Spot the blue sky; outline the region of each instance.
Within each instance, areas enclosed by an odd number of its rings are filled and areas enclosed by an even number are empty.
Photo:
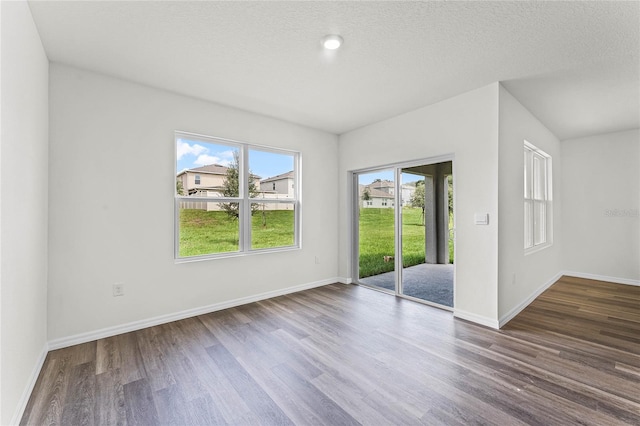
[[[183,138],[177,140],[177,172],[187,169],[191,169],[212,164],[229,165],[233,160],[233,153],[239,151],[237,147]],[[293,156],[262,151],[251,149],[249,153],[250,171],[263,179],[286,173],[293,170]],[[393,171],[389,169],[359,175],[359,184],[370,184],[376,179],[385,179],[393,181]],[[403,173],[402,177],[403,183],[413,182],[419,180],[419,176]]]
[[[179,172],[185,169],[191,169],[212,164],[216,164],[227,166],[233,161],[234,152],[238,152],[238,147],[210,143],[197,140],[190,140],[186,138],[181,138],[177,140],[176,152],[177,164],[176,170]],[[249,167],[251,172],[259,176],[263,179],[285,173],[293,170],[293,155],[279,154],[251,149],[249,153]]]

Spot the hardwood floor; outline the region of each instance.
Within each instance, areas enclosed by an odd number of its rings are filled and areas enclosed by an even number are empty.
[[[178,425],[228,424],[249,425],[445,424],[449,425],[478,424],[513,425],[591,424],[595,425],[640,424],[640,288],[565,277],[538,298],[500,332],[452,318],[451,313],[359,287],[337,284],[217,312],[50,352],[20,424],[113,425],[157,424]]]

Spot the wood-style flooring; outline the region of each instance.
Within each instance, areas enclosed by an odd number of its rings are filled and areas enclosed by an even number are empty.
[[[587,424],[591,425],[640,424],[640,288],[565,277],[550,288],[499,332],[453,318],[451,313],[356,286],[336,284],[171,323],[50,352],[20,424],[185,425],[229,424],[240,425],[342,425],[479,424],[512,425],[528,424],[551,425]]]

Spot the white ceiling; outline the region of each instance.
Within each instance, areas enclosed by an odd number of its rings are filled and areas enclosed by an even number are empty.
[[[317,128],[338,134],[501,80],[507,89],[561,139],[640,127],[640,2],[239,2],[102,2],[30,1],[30,6],[49,59],[207,100]],[[342,35],[346,43],[331,55],[321,49],[320,38],[330,32]]]

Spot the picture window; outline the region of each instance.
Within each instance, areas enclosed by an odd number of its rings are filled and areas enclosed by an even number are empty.
[[[300,216],[301,212],[299,172],[301,155],[297,152],[181,132],[176,132],[174,141],[176,152],[175,231],[175,260],[190,260],[249,254],[257,252],[300,248]],[[288,185],[278,186],[278,180],[292,180],[298,191],[287,191]],[[279,193],[277,188],[285,188],[284,193]],[[264,185],[261,180],[268,180]]]

